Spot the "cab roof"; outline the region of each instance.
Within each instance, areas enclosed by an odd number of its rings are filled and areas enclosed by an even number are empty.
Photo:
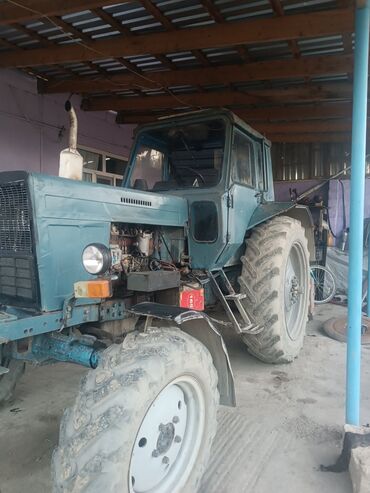
[[[220,108],[218,109],[204,109],[175,114],[159,118],[154,122],[138,126],[135,132],[136,134],[145,131],[146,129],[150,130],[163,127],[173,123],[175,125],[189,122],[221,117],[222,118],[227,118],[232,124],[237,126],[248,133],[259,139],[264,140],[269,144],[271,143],[268,139],[244,121],[231,111],[225,108]]]

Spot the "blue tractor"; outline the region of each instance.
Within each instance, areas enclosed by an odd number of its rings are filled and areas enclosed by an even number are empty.
[[[19,171],[0,173],[0,400],[8,400],[27,361],[45,364],[59,361],[77,363],[90,368],[83,380],[74,406],[64,413],[58,446],[53,455],[53,492],[63,493],[196,493],[205,468],[216,429],[217,405],[235,405],[233,378],[227,353],[218,326],[231,325],[251,353],[266,363],[287,363],[297,357],[303,342],[309,306],[309,261],[314,252],[312,221],[307,209],[292,203],[274,202],[270,142],[227,110],[205,110],[163,119],[138,129],[122,187],[114,187]],[[203,309],[219,304],[223,312]]]

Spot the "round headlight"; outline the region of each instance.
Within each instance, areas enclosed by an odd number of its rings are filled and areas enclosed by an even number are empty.
[[[85,269],[88,273],[96,275],[104,273],[111,267],[111,257],[110,250],[106,246],[102,244],[95,243],[87,246],[84,250],[82,256],[82,262]]]

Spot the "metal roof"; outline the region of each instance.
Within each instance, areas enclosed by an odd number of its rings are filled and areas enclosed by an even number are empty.
[[[197,35],[196,29],[235,25],[236,30],[246,22],[256,23],[268,19],[277,19],[278,23],[292,16],[307,15],[309,25],[312,14],[330,11],[333,23],[339,11],[352,9],[352,0],[142,0],[113,3],[76,0],[74,8],[63,7],[63,2],[56,0],[45,10],[45,2],[38,0],[17,0],[16,7],[4,0],[0,0],[0,67],[19,67],[45,83],[39,85],[42,92],[67,92],[68,83],[73,83],[79,93],[98,105],[108,97],[106,109],[116,110],[115,104],[122,100],[147,99],[149,106],[154,97],[171,96],[174,103],[159,109],[157,106],[141,111],[124,110],[129,122],[137,121],[166,112],[200,108],[198,104],[192,105],[189,98],[183,104],[181,95],[206,94],[205,101],[210,93],[232,91],[239,95],[262,89],[286,90],[290,87],[303,89],[330,84],[352,84],[351,71],[330,70],[327,74],[324,66],[311,75],[267,76],[255,79],[250,75],[243,80],[240,76],[233,80],[215,80],[211,75],[205,83],[178,80],[174,83],[147,83],[155,76],[197,69],[245,67],[247,75],[249,64],[289,62],[292,66],[297,61],[315,60],[324,57],[352,55],[353,47],[352,32],[335,32],[319,36],[309,36],[284,39],[284,31],[273,40],[223,45],[222,39],[213,46],[180,50],[176,43],[169,43],[166,51],[157,53],[155,39],[145,52],[113,57],[102,42],[122,39],[122,46],[129,40],[140,40],[161,33],[174,33],[179,40],[190,29]],[[91,53],[86,59],[66,59],[57,64],[51,56],[46,57],[47,63],[32,63],[33,55],[44,52],[59,53],[69,47],[78,47]],[[278,96],[272,101],[262,96],[252,107],[278,104]],[[323,101],[351,101],[347,93],[344,98],[341,94],[322,98]],[[112,86],[97,84],[85,91],[86,81],[112,81]],[[250,104],[225,105],[234,110],[249,108]],[[31,64],[18,63],[26,50]],[[126,76],[136,76],[138,83],[121,82]],[[308,99],[294,99],[281,102],[295,104],[312,100]],[[313,103],[321,102],[320,98],[312,97]],[[78,80],[84,83],[79,91]]]

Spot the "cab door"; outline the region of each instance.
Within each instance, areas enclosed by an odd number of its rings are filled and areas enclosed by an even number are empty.
[[[244,242],[245,235],[251,216],[260,203],[264,200],[264,155],[262,145],[262,141],[236,128],[234,130],[231,153],[229,187],[228,216],[228,234],[229,244],[227,255],[235,253],[239,254],[238,250]]]

